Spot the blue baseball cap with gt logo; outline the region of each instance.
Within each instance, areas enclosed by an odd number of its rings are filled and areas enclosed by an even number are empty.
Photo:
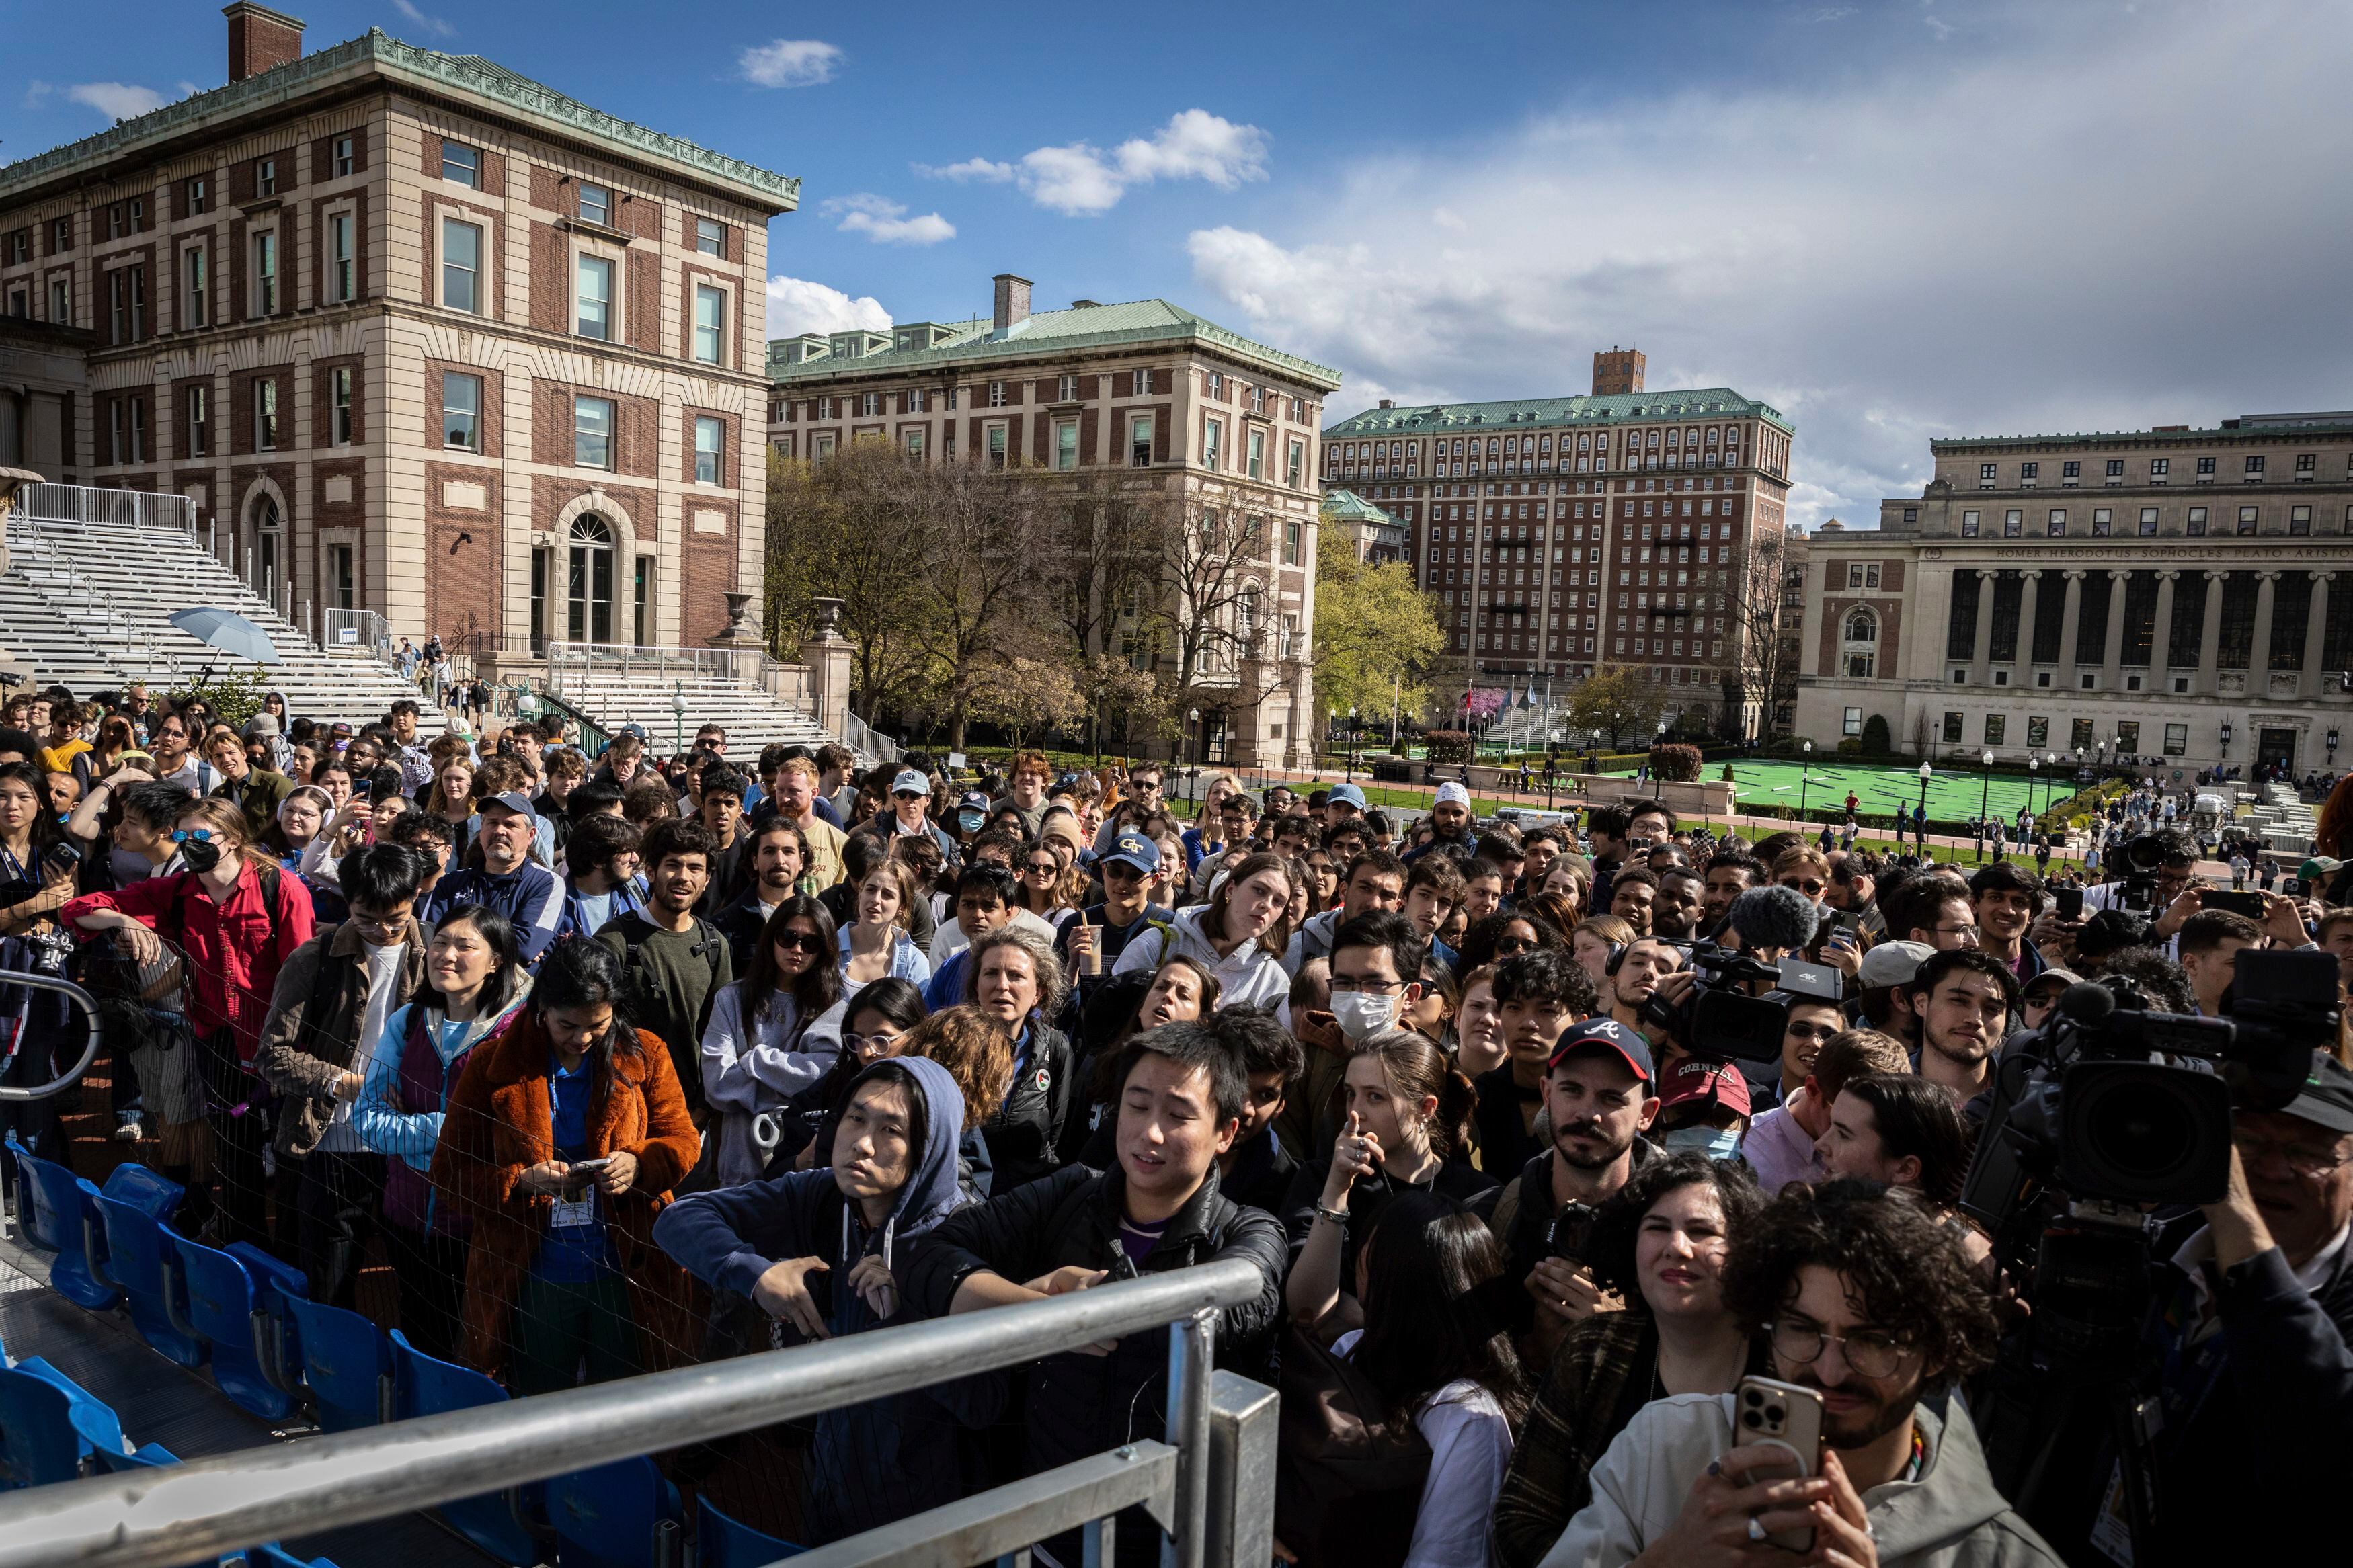
[[[1132,832],[1117,835],[1110,851],[1102,858],[1103,864],[1119,863],[1131,867],[1145,876],[1155,874],[1161,866],[1161,856],[1156,847],[1148,837]]]

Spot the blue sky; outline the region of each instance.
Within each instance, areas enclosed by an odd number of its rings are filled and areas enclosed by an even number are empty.
[[[2353,52],[2353,7],[2263,0],[1957,0],[1306,6],[1193,14],[1097,6],[1009,13],[964,5],[857,9],[673,2],[663,6],[343,0],[298,5],[313,48],[377,26],[417,44],[487,57],[612,111],[803,178],[803,207],[771,228],[772,332],[982,312],[997,270],[1034,278],[1040,304],[1160,296],[1345,373],[1335,416],[1386,395],[1417,401],[1583,391],[1593,350],[1622,342],[1645,350],[1652,387],[1725,384],[1779,405],[1795,422],[1793,520],[1869,521],[1881,497],[1917,491],[1932,436],[2211,422],[2242,412],[2353,406],[2342,284],[2353,263],[2345,197],[2353,135],[2335,64]],[[223,79],[224,25],[213,2],[13,8],[7,25],[16,79],[0,96],[0,157],[22,156]]]

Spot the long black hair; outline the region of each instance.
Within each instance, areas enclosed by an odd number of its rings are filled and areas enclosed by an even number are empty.
[[[491,949],[497,962],[476,1002],[476,1019],[496,1017],[511,1005],[522,985],[523,960],[520,943],[511,919],[500,910],[484,905],[460,905],[448,910],[436,926],[436,934],[459,924],[470,925]],[[438,1011],[446,1010],[446,1002],[431,980],[429,970],[412,1000],[417,1005]],[[392,846],[377,846],[364,853],[373,856],[398,854],[415,857],[415,853]],[[348,868],[356,857],[345,860]]]
[[[628,986],[622,957],[596,940],[575,935],[557,942],[544,953],[533,987],[533,1005],[541,1016],[554,1010],[610,1005],[613,1018],[603,1037],[591,1048],[607,1068],[616,1052],[638,1053],[639,1037],[628,1014]]]
[[[796,894],[780,903],[763,927],[750,960],[742,994],[749,1001],[746,1022],[767,1019],[781,988],[773,943],[793,920],[807,921],[819,942],[821,949],[790,990],[802,1028],[839,1001],[842,988],[835,921],[823,903],[812,896]]]
[[[35,797],[35,808],[28,826],[29,837],[26,876],[37,882],[43,875],[37,866],[52,847],[62,841],[63,833],[51,807],[45,773],[31,761],[0,764],[0,782],[13,780],[24,783]]]
[[[1449,1199],[1416,1191],[1400,1194],[1385,1205],[1366,1254],[1365,1330],[1352,1358],[1381,1391],[1398,1418],[1410,1417],[1431,1394],[1458,1378],[1473,1381],[1493,1395],[1515,1434],[1528,1407],[1528,1383],[1504,1320],[1487,1304],[1485,1288],[1504,1277],[1505,1259],[1502,1247],[1480,1217]]]

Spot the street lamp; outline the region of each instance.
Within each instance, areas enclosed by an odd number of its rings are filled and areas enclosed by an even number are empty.
[[[674,682],[672,705],[674,719],[674,740],[673,755],[683,752],[683,720],[688,707],[682,689],[682,682]]]
[[[1813,742],[1809,739],[1802,742],[1803,757],[1801,761],[1801,801],[1799,820],[1801,824],[1808,820],[1807,814],[1808,791],[1810,781],[1810,754],[1813,749]]]
[[[2333,770],[2333,763],[2334,753],[2339,743],[2339,730],[2333,724],[2327,733],[2327,765]]]
[[[1926,847],[1926,803],[1929,785],[1934,774],[1933,765],[1925,760],[1917,770],[1920,783],[1919,814],[1915,820],[1914,830],[1916,847],[1924,859],[1927,854]]]
[[[1353,704],[1348,711],[1348,762],[1347,781],[1353,783],[1353,772],[1356,757],[1356,731],[1358,710]]]
[[[1198,729],[1202,717],[1198,708],[1191,708],[1187,713],[1187,726],[1194,741],[1195,755],[1192,767],[1187,770],[1188,796],[1198,801],[1198,772],[1202,760],[1203,748]]]
[[[2232,727],[2230,721],[2224,721],[2220,724],[2219,732],[2221,757],[2226,761],[2232,738]]]
[[[2031,816],[2035,814],[2036,786],[2039,765],[2038,759],[2030,752],[2027,763],[2030,773],[2029,811]]]
[[[1547,757],[1545,773],[1546,789],[1547,812],[1555,809],[1555,793],[1556,778],[1556,758],[1563,733],[1556,727],[1549,732]]]
[[[1654,739],[1654,748],[1651,767],[1654,787],[1654,803],[1662,797],[1662,774],[1659,766],[1656,748],[1662,745],[1668,727],[1668,721],[1662,717],[1657,722]]]
[[[1991,768],[1994,761],[1994,753],[1989,749],[1980,752],[1984,771],[1981,787],[1981,805],[1977,836],[1977,858],[1982,861],[1984,842],[1987,836],[1987,819],[1989,809],[1989,790]]]

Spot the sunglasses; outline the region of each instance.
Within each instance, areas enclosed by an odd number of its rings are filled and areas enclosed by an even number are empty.
[[[1052,860],[1034,861],[1025,864],[1023,870],[1030,874],[1058,875],[1060,871],[1060,863]]]
[[[813,955],[823,955],[827,950],[824,942],[815,933],[787,931],[779,933],[771,939],[773,946],[779,951],[797,951]]]
[[[193,838],[201,841],[209,841],[214,837],[213,830],[206,828],[192,829],[174,829],[171,835],[171,843],[184,843]]]

